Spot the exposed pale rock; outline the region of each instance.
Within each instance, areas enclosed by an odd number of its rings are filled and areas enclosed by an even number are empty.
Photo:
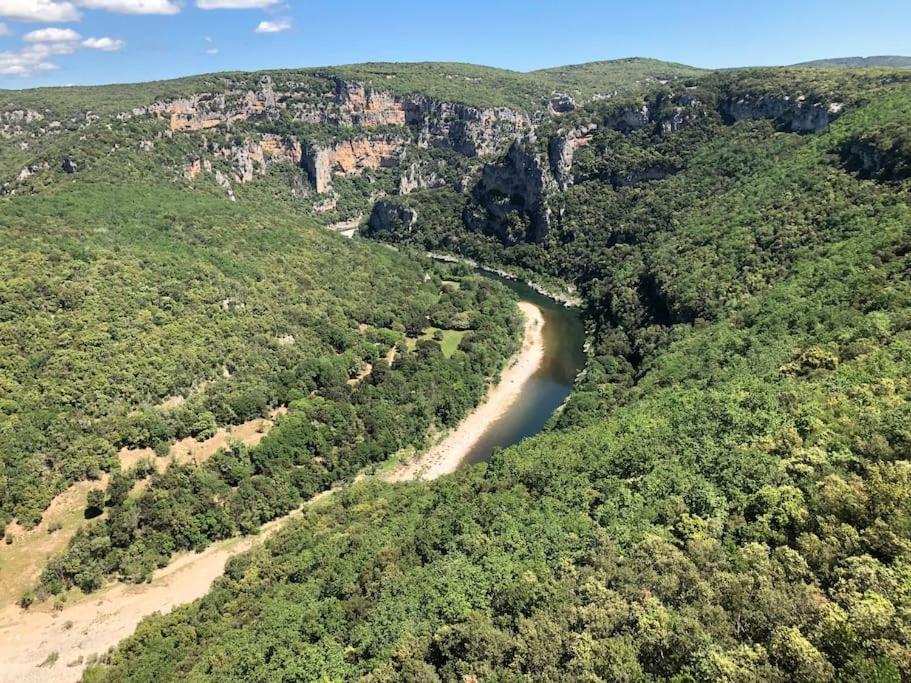
[[[424,173],[418,163],[412,163],[400,178],[399,183],[399,194],[408,194],[414,191],[419,190],[441,187],[445,185],[445,180],[432,171]]]
[[[381,201],[374,204],[367,226],[369,233],[386,232],[392,232],[398,234],[405,234],[410,233],[418,218],[417,212],[412,208],[398,203],[386,201]]]
[[[201,159],[195,158],[188,164],[185,170],[184,175],[187,179],[193,180],[199,175],[202,169]]]
[[[406,108],[401,99],[384,92],[377,92],[372,88],[361,83],[336,78],[336,99],[343,109],[351,115],[351,124],[363,126],[398,125],[406,125]]]
[[[588,125],[559,134],[550,140],[548,147],[548,155],[552,172],[560,190],[566,190],[568,186],[572,184],[572,175],[571,171],[574,154],[577,149],[590,143],[597,128],[597,124],[588,124]]]
[[[576,104],[573,97],[564,93],[554,93],[549,104],[549,108],[552,113],[559,114],[573,112],[576,108]]]
[[[730,98],[722,101],[720,107],[721,115],[730,122],[757,119],[770,119],[783,128],[792,132],[818,132],[824,129],[843,112],[844,105],[840,102],[808,102],[805,98],[774,95],[765,95]]]
[[[297,165],[301,164],[303,152],[301,144],[296,138],[290,137],[285,137],[268,133],[263,135],[261,143],[262,151],[265,158],[277,161],[285,161]]]
[[[484,167],[479,181],[472,192],[472,198],[483,211],[479,214],[470,210],[466,211],[463,217],[468,227],[477,231],[496,235],[505,242],[539,242],[549,234],[551,219],[551,211],[547,203],[547,195],[557,189],[556,182],[551,174],[548,161],[537,152],[535,139],[532,133],[515,141],[510,147],[503,161],[496,164],[489,164]],[[528,224],[524,234],[515,234],[515,229],[509,223],[511,213],[517,213],[527,218]]]
[[[236,197],[233,190],[231,183],[228,177],[224,175],[221,171],[217,170],[215,172],[215,182],[224,189],[231,201],[236,201]]]
[[[317,192],[322,193],[330,190],[332,173],[338,173],[344,175],[356,175],[367,169],[374,169],[382,167],[393,167],[398,165],[405,148],[405,141],[388,135],[344,141],[328,147],[310,146],[305,149],[303,155],[303,164]]]

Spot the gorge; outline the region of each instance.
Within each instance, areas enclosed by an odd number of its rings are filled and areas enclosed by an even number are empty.
[[[703,69],[649,59],[623,59],[524,72],[453,63],[387,63],[213,74],[133,85],[0,91],[0,552],[2,677],[18,680],[329,680],[845,681],[901,681],[911,677],[908,580],[911,563],[911,484],[910,71],[900,66]]]

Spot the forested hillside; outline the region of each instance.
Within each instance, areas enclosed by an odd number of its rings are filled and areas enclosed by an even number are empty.
[[[465,275],[457,288],[445,285],[420,254],[436,249],[579,289],[590,334],[588,364],[569,400],[548,430],[477,465],[431,483],[357,483],[312,506],[273,540],[233,561],[205,599],[142,623],[136,634],[86,673],[86,680],[649,681],[902,681],[911,678],[911,80],[905,69],[752,69],[712,73],[646,60],[625,60],[521,74],[461,65],[359,65],[332,70],[227,76],[222,94],[151,106],[80,141],[81,129],[19,172],[21,150],[6,153],[10,256],[49,274],[84,269],[110,290],[98,299],[62,280],[7,278],[5,336],[28,361],[3,370],[18,393],[5,411],[6,463],[25,462],[37,452],[11,428],[28,421],[104,425],[105,451],[89,450],[62,433],[54,478],[17,475],[18,482],[74,480],[111,459],[115,445],[155,443],[285,403],[292,411],[257,447],[226,450],[200,467],[173,466],[137,494],[127,494],[139,472],[115,477],[100,504],[106,510],[43,575],[41,591],[93,590],[107,574],[138,582],[172,553],[255,527],[404,445],[421,445],[428,428],[457,422],[515,346],[516,319],[502,289]],[[118,337],[149,350],[111,355],[111,340],[92,341],[108,369],[84,387],[58,381],[85,378],[65,341],[58,352],[23,353],[87,303],[136,310]],[[426,341],[387,368],[379,357],[428,326],[472,330],[452,356]],[[363,236],[396,244],[398,254],[362,239],[345,242],[303,223],[360,223]],[[148,314],[132,278],[138,283],[178,281]],[[170,414],[154,407],[202,378],[212,382]],[[110,315],[97,311],[81,328],[98,333]],[[152,195],[136,187],[153,172],[164,179]],[[176,352],[158,336],[171,329],[184,335]],[[373,380],[351,384],[365,361],[373,364]],[[40,514],[25,494],[7,508]],[[208,309],[186,298],[206,286]],[[72,173],[47,160],[64,157],[80,166]],[[226,329],[212,310],[241,316]],[[29,438],[50,440],[49,430],[32,428]],[[305,339],[312,352],[289,360]]]

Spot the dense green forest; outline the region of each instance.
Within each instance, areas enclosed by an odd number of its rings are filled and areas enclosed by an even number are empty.
[[[71,482],[119,471],[116,449],[150,447],[163,454],[174,439],[210,436],[218,425],[235,424],[267,413],[273,406],[288,405],[289,413],[256,449],[249,453],[240,445],[202,465],[173,466],[161,474],[145,464],[115,475],[97,505],[108,513],[76,536],[67,552],[44,572],[37,598],[73,585],[93,591],[107,575],[141,581],[179,549],[202,548],[213,540],[257,530],[261,523],[285,513],[310,496],[409,445],[420,446],[430,426],[450,426],[482,396],[486,380],[513,350],[518,322],[506,289],[468,277],[457,290],[441,288],[439,277],[427,279],[425,266],[380,248],[334,236],[295,217],[289,209],[273,204],[268,214],[253,204],[229,205],[225,199],[188,195],[168,188],[88,183],[76,189],[7,201],[4,216],[3,315],[4,367],[2,503],[5,519],[14,514],[22,524],[35,523],[52,496]],[[419,336],[429,320],[440,327],[467,330],[458,351],[446,358],[435,341],[422,342],[408,353],[405,338]],[[149,479],[139,495],[128,496],[136,479]],[[352,385],[366,363],[373,365],[369,377]],[[399,351],[391,368],[386,356],[393,347]],[[184,401],[168,406],[169,396],[187,396]]]
[[[590,334],[586,372],[547,430],[477,465],[430,483],[356,483],[311,506],[277,536],[232,561],[206,598],[143,622],[135,634],[85,673],[85,680],[648,681],[901,681],[911,677],[911,76],[897,69],[753,69],[710,73],[641,59],[515,75],[465,65],[358,65],[331,72],[409,93],[532,110],[556,91],[574,96],[501,141],[498,154],[470,154],[445,147],[432,128],[406,121],[398,134],[423,181],[403,190],[404,163],[333,175],[335,207],[312,220],[365,211],[363,235],[397,244],[398,253],[360,239],[344,241],[308,225],[318,196],[286,197],[295,169],[280,165],[236,189],[231,203],[214,183],[193,185],[172,168],[224,134],[217,128],[177,135],[150,155],[121,158],[116,183],[96,160],[85,176],[42,175],[6,203],[10,257],[45,275],[28,281],[17,267],[4,280],[4,341],[27,359],[2,370],[16,397],[5,409],[5,460],[33,469],[40,449],[62,449],[41,478],[8,467],[5,481],[25,488],[7,512],[39,514],[50,492],[109,463],[118,444],[152,445],[286,403],[291,411],[254,449],[236,445],[203,464],[119,473],[92,502],[107,513],[86,528],[42,576],[40,593],[96,588],[107,575],[140,582],[175,552],[250,530],[406,445],[421,445],[429,427],[457,422],[515,346],[517,322],[505,290],[461,272],[459,288],[446,287],[420,252],[439,249],[579,289]],[[92,313],[76,325],[96,354],[71,358],[74,340],[48,350],[72,310]],[[428,326],[472,330],[449,357],[433,340],[402,344]],[[304,125],[282,112],[267,120],[246,119],[247,130],[306,137]],[[170,162],[173,184],[146,193],[123,179]],[[172,414],[154,407],[202,379],[211,382]],[[99,451],[35,425],[67,424],[99,442]],[[114,354],[98,329],[127,345],[148,339],[142,352]],[[50,277],[73,272],[95,277],[73,293],[73,276]],[[369,378],[349,384],[366,361],[374,366]],[[391,368],[381,359],[392,345],[400,350]],[[130,494],[135,479],[148,476],[146,489]],[[566,143],[583,137],[567,163]],[[107,320],[124,309],[123,330]],[[231,326],[211,313],[235,313]],[[294,347],[270,343],[291,334]],[[162,123],[136,120],[148,132]]]

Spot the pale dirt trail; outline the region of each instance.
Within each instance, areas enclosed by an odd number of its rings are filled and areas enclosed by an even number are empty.
[[[259,544],[301,514],[299,509],[266,525],[258,535],[214,544],[202,552],[182,555],[165,568],[155,572],[151,582],[139,585],[115,584],[55,612],[47,608],[24,610],[12,604],[0,610],[0,680],[4,683],[67,683],[79,680],[88,658],[94,654],[102,654],[132,633],[142,618],[156,612],[166,613],[205,595],[230,558]],[[439,443],[413,462],[402,466],[383,478],[391,482],[419,479],[432,479],[455,470],[479,436],[515,402],[525,384],[540,366],[544,353],[542,329],[544,322],[540,309],[527,301],[519,303],[526,320],[522,348],[503,372],[499,383],[490,390],[484,402]],[[39,666],[54,652],[58,659],[51,665]],[[315,497],[310,503],[332,493],[328,491]]]
[[[222,574],[229,559],[263,541],[294,517],[300,514],[299,510],[266,525],[258,535],[215,544],[201,553],[182,555],[166,567],[156,572],[150,583],[138,585],[116,584],[96,594],[90,595],[58,612],[46,609],[24,611],[16,606],[9,606],[0,613],[0,680],[12,683],[36,683],[79,680],[88,658],[91,654],[102,654],[118,642],[131,635],[142,618],[155,612],[167,613],[177,606],[193,601],[206,593],[215,579]],[[40,666],[53,653],[57,653],[57,660],[51,665]]]

